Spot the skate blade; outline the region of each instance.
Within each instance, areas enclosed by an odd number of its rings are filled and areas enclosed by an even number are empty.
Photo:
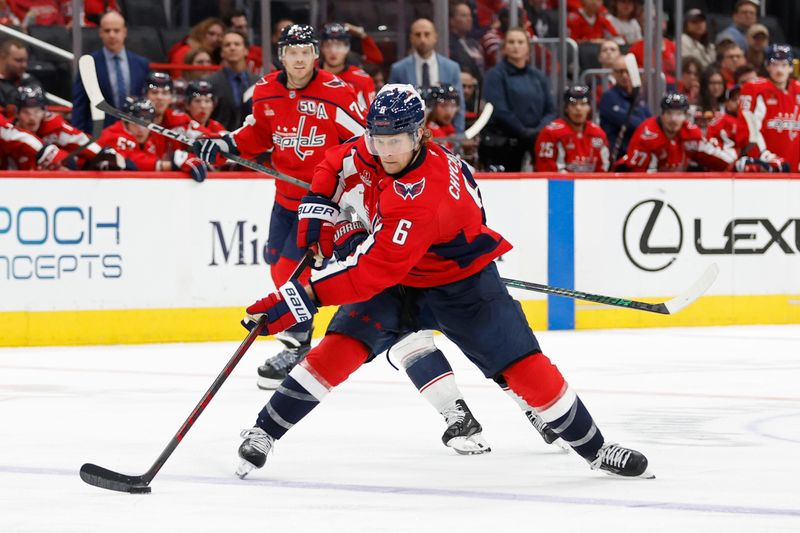
[[[257,387],[262,390],[276,390],[282,382],[284,380],[277,380],[263,377],[259,377],[257,381]]]
[[[446,445],[461,455],[475,455],[489,453],[491,449],[486,441],[481,434],[476,434],[469,437],[455,437],[449,440]]]
[[[554,441],[550,444],[557,446],[562,452],[568,453],[572,450],[571,446],[567,443],[561,438],[559,438]]]
[[[631,480],[651,479],[655,479],[657,477],[650,471],[648,467],[643,473],[637,476],[625,476],[604,470],[601,471],[608,476],[618,479]]]
[[[248,461],[241,459],[239,464],[236,469],[235,473],[240,479],[244,479],[250,472],[257,469],[257,467]]]

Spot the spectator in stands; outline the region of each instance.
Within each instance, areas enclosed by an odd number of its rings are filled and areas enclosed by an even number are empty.
[[[727,39],[732,40],[743,51],[747,51],[747,46],[746,33],[749,28],[758,21],[758,10],[760,6],[759,0],[737,0],[734,7],[734,11],[732,17],[732,24],[717,34],[716,39],[717,44]]]
[[[461,71],[467,71],[480,80],[484,72],[485,62],[482,48],[479,42],[469,36],[473,26],[472,12],[469,4],[466,0],[462,0],[450,6],[450,17],[449,21],[450,37],[450,58],[459,63]]]
[[[179,171],[184,172],[198,182],[202,182],[206,176],[206,167],[201,160],[189,152],[181,150],[177,150],[169,156],[160,150],[164,145],[158,142],[159,135],[151,135],[150,130],[137,124],[124,121],[120,121],[104,130],[98,140],[98,144],[105,147],[112,148],[125,159],[128,167],[136,170],[147,171]],[[126,112],[148,122],[153,122],[155,118],[155,109],[151,101],[141,98],[127,97],[121,108]]]
[[[17,88],[22,85],[42,85],[38,80],[26,72],[28,65],[28,52],[23,42],[15,38],[11,38],[0,43],[0,106],[5,107],[16,102]]]
[[[748,63],[739,67],[734,71],[734,75],[735,85],[741,86],[750,81],[756,80],[759,76],[756,67]]]
[[[85,0],[83,4],[84,18],[82,25],[86,27],[95,27],[99,25],[100,18],[107,12],[111,11],[115,11],[119,12],[120,10],[116,0]],[[66,3],[71,9],[71,0],[62,0],[62,3]],[[69,14],[71,16],[71,10]]]
[[[578,85],[566,88],[564,95],[564,116],[555,120],[541,131],[536,143],[536,158],[535,171],[540,172],[606,172],[609,167],[609,148],[606,134],[599,126],[590,120],[591,110],[590,100],[591,92],[588,86]]]
[[[726,85],[720,93],[719,96],[721,99],[724,89],[732,87],[735,83],[733,74],[736,69],[746,63],[744,52],[742,48],[735,44],[728,46],[722,46],[718,47],[718,56],[720,60],[720,68],[719,70],[723,77]]]
[[[21,22],[20,19],[13,11],[6,0],[0,0],[0,24],[11,26],[21,26]]]
[[[690,106],[699,104],[700,82],[700,74],[703,69],[699,60],[693,56],[687,56],[682,59],[681,78],[678,84],[678,92],[686,95]]]
[[[57,25],[65,25],[65,22],[59,0],[13,0],[9,3],[16,16],[21,22],[22,27],[25,31],[32,25],[40,25],[44,26]]]
[[[125,45],[127,30],[125,20],[118,12],[107,12],[100,20],[99,33],[103,45],[101,49],[90,53],[94,59],[100,88],[105,100],[119,108],[128,95],[141,95],[145,79],[149,72],[149,61],[145,58],[126,50]],[[73,108],[71,118],[74,126],[86,132],[92,132],[92,125],[88,99],[79,74],[73,83],[72,94]],[[108,126],[118,120],[107,114],[103,125]]]
[[[324,26],[321,33],[320,44],[320,58],[319,63],[321,68],[336,75],[351,86],[355,92],[360,106],[364,113],[375,96],[375,87],[371,76],[362,69],[354,65],[348,64],[348,55],[350,51],[350,35],[344,25],[339,23],[331,23]]]
[[[223,124],[226,130],[232,131],[240,127],[249,112],[243,98],[248,88],[258,82],[258,77],[248,70],[246,61],[248,50],[248,43],[245,35],[236,31],[229,31],[224,34],[222,42],[222,69],[208,77],[208,81],[213,85],[218,102],[211,117]]]
[[[642,39],[642,30],[638,20],[641,9],[640,4],[635,0],[611,0],[608,18],[618,33],[624,40],[626,44],[631,44]]]
[[[246,60],[248,69],[255,74],[260,74],[263,64],[263,48],[253,43],[254,36],[245,11],[241,9],[236,9],[223,19],[228,30],[235,30],[245,35],[250,43]]]
[[[188,65],[203,66],[209,66],[213,64],[210,54],[201,48],[197,48],[188,52],[184,58],[184,64]],[[213,71],[209,70],[186,70],[182,72],[184,80],[188,81],[205,78],[210,75]]]
[[[382,65],[384,61],[384,56],[374,39],[368,35],[363,27],[346,22],[343,22],[344,27],[350,36],[351,42],[351,47],[350,60],[353,64],[362,65],[369,64]],[[355,53],[360,49],[360,54]]]
[[[502,49],[506,32],[509,27],[509,9],[505,7],[500,9],[497,15],[497,19],[492,25],[491,29],[482,36],[480,42],[484,51],[485,65],[486,70],[496,65],[502,57]],[[520,26],[524,28],[529,38],[532,39],[534,35],[530,25],[524,16],[524,11],[520,10]]]
[[[663,17],[662,33],[665,36],[662,38],[661,53],[662,71],[665,77],[667,86],[673,91],[676,83],[675,75],[677,66],[676,51],[676,43],[666,37],[667,23],[667,16],[664,12]],[[644,40],[639,40],[630,47],[629,52],[635,56],[640,67],[644,67]]]
[[[726,84],[725,79],[718,68],[712,66],[704,70],[700,78],[700,104],[703,111],[710,111],[716,113],[723,111],[723,101],[726,88]]]
[[[610,147],[614,147],[620,130],[625,121],[631,105],[635,106],[629,120],[625,135],[620,144],[619,153],[625,153],[632,134],[641,123],[652,115],[650,110],[640,98],[633,102],[633,89],[631,80],[627,70],[624,57],[620,56],[614,63],[612,73],[616,84],[602,95],[600,106],[600,123],[608,138]]]
[[[621,56],[621,52],[619,44],[613,40],[606,40],[601,43],[599,50],[598,61],[602,68],[613,69],[613,66],[617,59]]]
[[[714,44],[710,42],[709,34],[707,24],[706,17],[702,10],[695,8],[687,11],[684,16],[684,27],[681,37],[682,51],[683,57],[696,57],[699,61],[704,69],[716,61],[716,52]]]
[[[104,149],[90,139],[88,135],[65,121],[62,115],[46,111],[47,103],[43,89],[39,86],[21,85],[17,91],[15,125],[20,128],[33,133],[46,144],[52,144],[59,147],[64,152],[64,156],[72,154],[68,159],[64,159],[63,163],[72,169],[101,170],[119,170],[125,168],[124,160],[111,149]]]
[[[568,31],[570,37],[579,43],[588,42],[592,42],[599,43],[606,39],[615,38],[622,44],[624,41],[606,14],[600,12],[603,5],[602,0],[581,0],[581,8],[574,12],[569,13],[567,20]]]
[[[226,129],[221,123],[211,118],[215,106],[216,100],[213,87],[207,80],[194,80],[188,83],[184,92],[185,106],[185,111],[196,124],[192,124],[191,128],[193,132],[199,132],[200,136],[206,136],[217,134],[225,133]]]
[[[463,96],[465,103],[465,109],[467,114],[473,113],[473,115],[477,113],[480,103],[478,88],[480,85],[478,79],[470,72],[462,70],[460,74],[463,91]]]
[[[503,58],[498,65],[488,71],[483,83],[483,98],[494,106],[492,117],[482,133],[479,149],[480,160],[484,168],[512,172],[521,170],[524,156],[533,149],[539,131],[555,119],[556,112],[549,80],[542,72],[530,65],[531,48],[527,32],[521,28],[511,28],[506,33],[503,48]]]
[[[391,67],[388,83],[404,83],[425,89],[438,85],[452,85],[459,93],[463,94],[459,65],[454,61],[435,52],[435,48],[438,38],[436,30],[432,22],[428,19],[420,18],[412,23],[410,29],[410,42],[413,53],[407,57],[394,63]],[[454,121],[457,132],[464,132],[464,105],[462,100],[459,111]]]
[[[768,77],[766,70],[764,67],[765,53],[766,48],[769,46],[770,36],[768,28],[761,24],[754,24],[747,30],[746,39],[748,44],[745,55],[746,62],[752,65],[760,67],[759,74],[764,77]]]
[[[558,19],[549,8],[548,4],[548,0],[526,0],[523,6],[526,12],[528,21],[530,24],[536,37],[541,38],[551,38],[558,37]]]
[[[170,63],[183,63],[185,55],[191,50],[200,48],[206,51],[211,57],[213,63],[218,64],[220,61],[220,48],[222,41],[222,37],[225,31],[225,24],[221,19],[214,17],[209,17],[196,24],[190,31],[189,35],[174,45],[168,52],[168,58]],[[178,71],[174,71],[172,75],[177,78],[182,74]]]

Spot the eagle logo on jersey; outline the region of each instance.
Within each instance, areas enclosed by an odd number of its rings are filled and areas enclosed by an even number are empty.
[[[658,137],[657,133],[650,130],[646,127],[644,127],[642,135],[642,139],[650,139]]]
[[[407,184],[397,181],[394,182],[394,191],[403,199],[411,198],[412,200],[422,194],[425,186],[425,179],[424,177],[419,181],[412,184]]]
[[[338,78],[335,78],[331,80],[323,83],[323,86],[331,88],[338,88],[346,86],[345,82]]]

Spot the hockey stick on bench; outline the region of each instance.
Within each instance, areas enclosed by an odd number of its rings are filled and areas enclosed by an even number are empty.
[[[481,114],[470,127],[465,130],[464,134],[444,137],[439,137],[433,138],[437,142],[462,142],[465,140],[471,140],[479,134],[487,124],[493,113],[493,105],[487,101]]]
[[[194,139],[180,133],[145,120],[127,113],[114,107],[104,99],[99,87],[93,56],[85,55],[79,59],[79,69],[83,84],[89,98],[91,106],[119,119],[134,123],[146,128],[153,132],[174,140],[182,144],[190,146],[194,143]],[[252,170],[266,174],[283,181],[306,189],[310,189],[310,184],[295,178],[270,169],[264,166],[236,155],[223,152],[222,155],[227,159]]]
[[[259,320],[238,348],[195,407],[178,431],[147,472],[141,475],[134,476],[118,473],[90,463],[83,464],[80,470],[80,478],[87,483],[105,489],[123,492],[143,494],[151,491],[149,485],[153,479],[202,413],[206,407],[247,351],[256,338],[265,326],[266,314]],[[313,257],[312,253],[307,253],[296,268],[290,279],[296,279],[311,263]]]
[[[506,278],[501,278],[504,284],[511,287],[587,301],[613,306],[668,315],[676,313],[692,303],[705,293],[715,280],[719,271],[715,263],[709,266],[701,277],[697,279],[689,289],[680,295],[665,302],[655,304],[615,297],[599,295]]]

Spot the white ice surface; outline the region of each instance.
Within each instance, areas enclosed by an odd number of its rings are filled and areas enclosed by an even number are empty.
[[[606,438],[640,450],[648,456],[657,480],[616,480],[590,470],[582,458],[545,446],[511,399],[483,377],[451,344],[437,337],[456,372],[457,380],[494,451],[485,456],[458,456],[440,443],[444,424],[404,377],[381,359],[363,367],[281,440],[264,468],[243,482],[233,476],[239,430],[250,426],[269,394],[255,388],[255,369],[278,345],[264,340],[253,347],[154,480],[150,495],[132,495],[103,490],[83,483],[77,475],[82,462],[91,462],[122,473],[141,474],[148,469],[236,348],[236,343],[0,349],[0,533],[190,531],[194,532],[399,531],[465,532],[634,531],[800,532],[800,326],[764,326],[690,329],[542,332],[539,340],[592,412]]]

